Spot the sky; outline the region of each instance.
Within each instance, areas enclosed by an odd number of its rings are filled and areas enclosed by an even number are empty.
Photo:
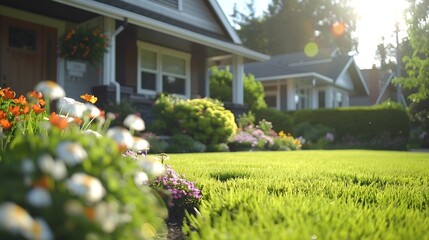
[[[396,20],[399,19],[399,40],[406,36],[406,29],[402,19],[403,11],[406,7],[406,0],[352,0],[352,4],[356,9],[358,16],[356,34],[359,43],[358,48],[358,53],[354,54],[357,65],[362,69],[368,69],[378,62],[375,58],[377,47],[384,37],[385,42],[396,44],[395,29]],[[232,20],[230,16],[233,12],[234,3],[237,7],[240,12],[247,12],[246,2],[251,0],[217,0],[219,4],[232,24]],[[270,2],[270,0],[255,0],[256,12],[257,15],[262,15]]]

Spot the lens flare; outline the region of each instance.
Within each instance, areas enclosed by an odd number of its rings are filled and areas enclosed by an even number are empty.
[[[332,25],[331,30],[332,34],[336,37],[340,37],[341,36],[345,33],[346,27],[345,23],[341,22],[337,22]]]
[[[314,42],[310,42],[306,44],[304,48],[304,53],[309,57],[313,57],[317,55],[319,50],[318,45]]]

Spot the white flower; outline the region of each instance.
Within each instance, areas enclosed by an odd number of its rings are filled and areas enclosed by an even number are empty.
[[[148,173],[152,176],[161,176],[165,175],[165,168],[163,164],[157,160],[155,160],[151,158],[145,158],[147,159],[143,159],[141,165],[142,169],[147,173]]]
[[[114,204],[110,203],[101,202],[95,206],[95,212],[96,222],[100,225],[103,230],[103,231],[108,233],[113,232],[118,224],[119,220],[118,218],[117,207],[114,206]]]
[[[57,146],[56,151],[59,158],[64,161],[69,166],[73,166],[82,162],[88,156],[86,151],[82,146],[77,143],[67,141],[63,142],[62,142]]]
[[[82,133],[87,134],[92,134],[96,136],[98,138],[102,137],[102,136],[99,132],[89,129],[86,130]]]
[[[24,159],[21,164],[21,168],[24,174],[32,174],[34,172],[35,168],[34,163],[33,164],[32,160],[28,159]]]
[[[83,198],[90,202],[96,202],[102,199],[106,192],[101,183],[99,179],[95,178],[84,173],[74,173],[70,179],[66,183],[68,188],[70,192]]]
[[[87,112],[89,114],[90,118],[96,118],[100,116],[101,112],[99,108],[94,105],[90,103],[86,103],[84,104],[85,108],[85,112]]]
[[[49,240],[54,239],[53,234],[47,223],[43,219],[39,218],[36,218],[33,222],[32,228],[31,231],[31,235],[26,238],[32,239]]]
[[[67,170],[66,166],[64,162],[59,160],[55,160],[53,164],[50,173],[52,177],[56,180],[60,180],[64,179],[67,175]]]
[[[41,81],[43,82],[39,82],[35,87],[35,91],[38,91],[42,93],[44,98],[46,99],[46,98],[50,100],[55,100],[65,96],[65,92],[63,88],[55,82],[53,81]]]
[[[148,141],[142,138],[138,137],[133,137],[133,146],[131,148],[132,150],[137,152],[140,151],[148,150],[150,147],[150,145]]]
[[[54,164],[54,160],[52,156],[49,154],[44,154],[40,156],[39,157],[37,161],[39,167],[42,172],[46,173],[50,173],[52,169]]]
[[[57,103],[57,109],[63,114],[81,118],[82,117],[85,110],[86,109],[83,103],[77,101],[71,98],[65,97],[63,97],[59,99]]]
[[[24,235],[25,233],[30,231],[33,223],[33,220],[26,210],[12,202],[7,202],[0,205],[0,229],[3,229],[11,233]]]
[[[49,193],[46,189],[38,187],[36,187],[32,189],[27,193],[27,200],[29,204],[35,207],[49,207],[51,204],[52,203],[50,194]]]
[[[145,129],[145,124],[142,118],[135,114],[129,114],[124,120],[123,124],[131,130],[142,131]]]
[[[147,184],[149,180],[149,179],[146,173],[144,172],[137,172],[135,176],[134,177],[134,181],[137,186],[141,186]]]
[[[120,127],[114,127],[112,128],[111,128],[107,131],[106,136],[114,140],[120,147],[121,148],[132,148],[134,143],[133,137],[129,131],[124,128]]]

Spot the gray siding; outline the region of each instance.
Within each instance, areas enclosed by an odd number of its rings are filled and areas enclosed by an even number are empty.
[[[209,8],[209,4],[204,0],[182,0],[182,10],[175,9],[162,4],[152,0],[121,0],[123,1],[138,6],[179,21],[184,22],[209,31],[223,35],[224,33]]]

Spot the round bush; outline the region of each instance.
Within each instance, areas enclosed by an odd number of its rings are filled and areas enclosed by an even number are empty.
[[[170,96],[162,95],[155,103],[154,111],[156,118],[154,125],[157,128],[153,130],[160,134],[166,134],[170,135],[181,134],[185,134],[204,144],[211,144],[226,143],[229,137],[234,134],[237,128],[234,116],[232,112],[224,108],[223,104],[219,101],[207,98],[187,100],[181,99],[176,99]]]

